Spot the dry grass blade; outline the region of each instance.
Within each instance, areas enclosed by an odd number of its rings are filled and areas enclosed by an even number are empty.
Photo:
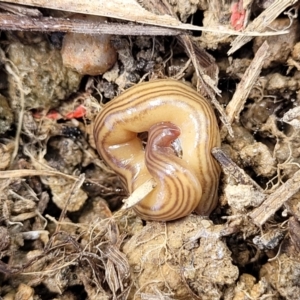
[[[16,170],[0,171],[0,179],[14,178],[18,178],[30,176],[60,176],[64,177],[68,179],[74,180],[74,181],[78,179],[77,177],[66,174],[58,171],[38,170],[30,170],[24,169],[26,170]]]

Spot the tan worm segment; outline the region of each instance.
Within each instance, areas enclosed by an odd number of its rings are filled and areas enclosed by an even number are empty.
[[[136,85],[106,104],[95,120],[94,129],[94,136],[98,152],[103,159],[119,176],[130,194],[153,176],[158,185],[140,202],[133,208],[143,219],[150,220],[164,221],[177,219],[187,215],[194,210],[200,215],[209,215],[217,204],[217,195],[220,169],[217,163],[211,155],[211,149],[220,145],[220,136],[216,118],[208,101],[190,87],[178,81],[166,79],[153,81]],[[179,138],[182,150],[182,158],[177,157],[170,143]],[[137,134],[143,132],[148,132],[148,140],[145,150]]]
[[[182,159],[177,157],[173,150],[171,142],[180,136],[180,129],[172,123],[168,122],[162,122],[154,125],[149,129],[148,136],[147,146],[145,150],[145,163],[149,172],[158,184],[153,191],[147,195],[139,206],[139,212],[142,218],[148,219],[149,208],[152,212],[151,219],[160,220],[169,220],[176,219],[180,216],[185,216],[195,209],[202,195],[202,188],[195,173],[190,171],[187,163]]]

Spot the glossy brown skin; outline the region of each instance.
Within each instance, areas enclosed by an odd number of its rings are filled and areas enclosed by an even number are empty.
[[[211,149],[220,145],[220,137],[216,119],[213,110],[208,102],[190,87],[180,82],[167,79],[138,84],[125,92],[108,103],[99,114],[95,120],[94,135],[98,152],[106,163],[119,175],[130,194],[153,176],[157,184],[153,191],[135,206],[135,210],[144,220],[151,220],[164,221],[177,219],[187,215],[193,210],[202,215],[209,215],[217,204],[217,194],[220,171],[218,164],[211,155]],[[181,158],[176,156],[170,144],[177,137],[180,141],[183,153]],[[145,151],[137,134],[148,130],[148,142]]]

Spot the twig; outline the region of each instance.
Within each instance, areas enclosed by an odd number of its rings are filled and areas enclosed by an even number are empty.
[[[256,53],[254,58],[244,74],[240,82],[237,87],[232,99],[226,108],[226,111],[230,124],[232,124],[235,118],[238,121],[240,112],[243,108],[248,96],[260,73],[262,67],[265,60],[268,55],[268,51],[269,47],[266,40],[261,46]],[[221,136],[225,136],[227,134],[224,125],[221,131]]]
[[[262,188],[253,180],[239,167],[219,148],[213,148],[212,150],[212,154],[220,164],[224,173],[233,177],[239,183],[245,185],[250,185],[254,187],[255,189],[263,194],[264,192]]]
[[[300,190],[300,169],[293,176],[293,177],[287,181],[281,186],[265,200],[261,206],[253,210],[249,215],[253,220],[256,225],[261,226],[277,211],[280,207],[296,193]]]

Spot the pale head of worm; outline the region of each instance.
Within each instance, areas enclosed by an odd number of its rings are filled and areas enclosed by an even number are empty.
[[[94,135],[98,152],[106,163],[119,175],[128,192],[132,192],[152,177],[156,180],[157,185],[151,193],[135,206],[135,210],[143,219],[163,221],[176,219],[187,215],[194,210],[201,215],[208,215],[215,207],[217,203],[217,194],[220,171],[218,164],[211,155],[211,149],[220,145],[220,136],[216,118],[212,108],[205,98],[188,86],[180,82],[172,80],[157,80],[149,82],[138,84],[106,104],[95,120],[94,129]],[[172,141],[179,139],[182,149],[182,158],[178,157],[171,146]],[[137,133],[148,131],[148,140],[145,150]]]

